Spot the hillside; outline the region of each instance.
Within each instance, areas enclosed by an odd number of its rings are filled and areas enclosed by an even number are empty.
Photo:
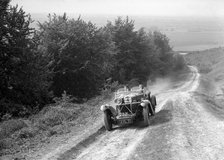
[[[32,23],[30,15],[17,6],[11,7],[8,0],[6,0],[4,4],[0,3],[1,8],[0,13],[0,28],[4,28],[4,32],[1,36],[0,50],[3,52],[0,55],[0,131],[0,156],[14,155],[18,153],[19,157],[24,154],[51,142],[58,142],[59,135],[72,134],[81,128],[80,125],[86,126],[90,123],[95,122],[94,118],[99,118],[99,108],[100,104],[108,99],[116,89],[123,85],[129,84],[132,85],[145,84],[149,78],[155,79],[158,76],[166,76],[173,72],[180,71],[186,67],[183,57],[174,53],[166,35],[158,31],[147,31],[143,29],[135,30],[134,20],[126,19],[119,17],[113,22],[108,22],[105,27],[98,27],[91,22],[86,22],[79,17],[78,19],[72,19],[68,18],[66,13],[59,15],[54,14],[48,16],[48,20],[40,24],[38,31],[28,25]]]
[[[215,49],[211,49],[203,51],[192,52],[186,56],[186,59],[189,64],[197,66],[200,72],[204,74],[204,77],[208,78],[212,83],[222,90],[224,86],[224,80],[223,82],[224,76],[224,48],[213,48]]]
[[[215,114],[216,115],[222,115],[222,113],[224,113],[223,103],[224,105],[224,48],[213,48],[215,49],[211,49],[202,51],[192,52],[187,55],[186,56],[186,60],[188,64],[197,66],[201,74],[201,80],[196,96],[200,102],[204,103],[207,107],[207,109],[212,110]]]
[[[130,15],[131,19],[135,20],[135,29],[137,30],[143,27],[147,30],[158,30],[164,33],[169,37],[170,43],[173,48],[173,50],[178,51],[191,51],[202,50],[222,46],[224,45],[223,42],[224,32],[223,30],[224,26],[223,19],[217,18],[202,18],[198,19],[186,17],[164,17],[142,16],[136,16]],[[90,21],[97,25],[95,26],[101,27],[105,26],[108,20],[113,21],[118,17],[114,15],[96,15],[90,14],[92,15],[81,15],[81,18],[86,21]],[[38,29],[38,22],[42,22],[47,21],[47,13],[31,13],[32,19],[36,21],[30,26]],[[74,14],[68,13],[68,17],[76,19],[78,18],[79,14]],[[122,16],[125,17],[125,15]]]

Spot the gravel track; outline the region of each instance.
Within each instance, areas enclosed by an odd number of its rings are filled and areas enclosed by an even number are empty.
[[[53,158],[48,156],[42,159],[63,159],[94,160],[131,159],[150,159],[154,160],[159,159],[170,159],[174,160],[183,159],[203,160],[212,159],[223,159],[224,155],[224,124],[222,120],[218,119],[206,110],[203,105],[198,102],[194,99],[193,92],[198,88],[200,75],[195,67],[189,66],[192,72],[188,79],[184,83],[180,83],[174,88],[171,87],[162,92],[157,94],[158,104],[159,104],[156,109],[156,115],[151,120],[151,125],[145,128],[141,123],[125,127],[116,128],[110,132],[105,131],[105,129],[101,127],[87,138],[79,143],[69,147],[62,152],[58,151],[57,154],[59,156]]]

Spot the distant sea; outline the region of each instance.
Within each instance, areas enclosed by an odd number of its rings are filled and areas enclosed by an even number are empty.
[[[143,27],[147,30],[158,30],[167,35],[170,41],[170,45],[172,46],[174,51],[190,51],[203,50],[211,48],[222,47],[224,46],[224,17],[166,17],[162,17],[140,16],[129,16],[129,18],[135,22],[135,28],[136,30]],[[81,18],[86,21],[90,21],[97,26],[103,26],[109,21],[113,21],[119,16],[111,15],[82,15],[81,14]],[[41,23],[47,20],[47,14],[43,13],[34,13],[30,15],[35,22],[32,25],[32,27],[38,28],[37,21],[41,22]],[[71,18],[77,19],[80,15],[76,14],[68,14],[68,17]],[[121,16],[124,18],[127,16]]]

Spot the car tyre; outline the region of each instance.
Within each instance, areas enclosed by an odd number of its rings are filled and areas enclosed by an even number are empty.
[[[145,126],[149,126],[150,122],[149,117],[149,108],[147,105],[144,109],[143,107],[143,112],[144,124]]]
[[[106,130],[111,131],[112,129],[112,121],[110,112],[107,110],[105,111],[104,112],[104,123]]]
[[[154,107],[150,104],[149,105],[149,114],[150,112],[151,116],[154,116],[155,115],[155,111]]]
[[[150,100],[154,111],[155,111],[155,107],[157,104],[156,98],[153,94],[150,99],[152,100]]]

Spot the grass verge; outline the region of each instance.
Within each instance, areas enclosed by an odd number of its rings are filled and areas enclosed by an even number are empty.
[[[50,105],[46,107],[36,115],[34,115],[26,119],[14,119],[2,122],[0,125],[0,157],[4,159],[16,159],[14,158],[22,159],[24,158],[28,160],[27,155],[40,149],[47,145],[53,141],[56,141],[67,136],[70,136],[77,131],[76,130],[80,125],[84,125],[92,121],[93,123],[95,119],[99,117],[101,113],[99,107],[103,103],[110,100],[112,98],[108,95],[104,96],[97,96],[82,104],[66,103],[54,105]]]

